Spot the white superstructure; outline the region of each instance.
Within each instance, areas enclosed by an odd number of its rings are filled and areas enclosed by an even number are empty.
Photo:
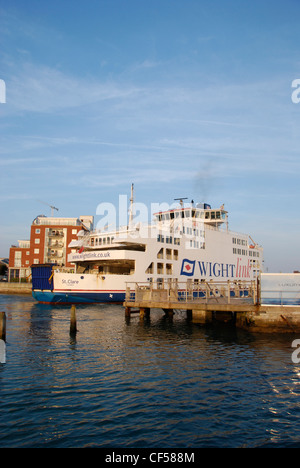
[[[181,201],[177,208],[155,213],[153,223],[149,225],[140,223],[111,231],[94,231],[86,234],[82,232],[77,241],[73,241],[69,246],[78,251],[69,254],[68,261],[75,264],[75,273],[66,273],[57,268],[53,269],[51,290],[45,291],[34,289],[34,297],[41,302],[120,302],[124,300],[127,282],[153,282],[184,281],[189,280],[197,283],[203,280],[244,280],[249,281],[256,277],[262,268],[263,256],[263,248],[252,242],[248,235],[230,231],[228,227],[228,214],[223,205],[215,210],[206,204],[185,204]]]

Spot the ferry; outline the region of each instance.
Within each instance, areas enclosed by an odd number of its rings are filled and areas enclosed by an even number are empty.
[[[263,258],[263,248],[252,240],[249,235],[230,231],[228,224],[228,214],[223,205],[218,208],[212,208],[208,203],[187,203],[177,198],[177,206],[155,213],[152,223],[134,223],[131,215],[127,226],[110,230],[104,229],[78,233],[78,238],[69,245],[74,251],[68,255],[68,261],[74,264],[74,272],[65,272],[62,267],[49,264],[39,265],[32,265],[32,295],[40,303],[60,304],[77,303],[123,303],[127,287],[139,282],[146,283],[164,284],[168,282],[185,282],[190,281],[196,284],[202,281],[250,281],[256,278],[262,270]]]

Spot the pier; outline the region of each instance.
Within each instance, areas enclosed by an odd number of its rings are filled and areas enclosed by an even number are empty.
[[[202,280],[198,282],[188,281],[183,283],[175,281],[143,283],[127,283],[124,305],[126,317],[130,317],[132,313],[138,312],[141,318],[150,314],[151,309],[162,309],[165,314],[172,316],[177,310],[184,310],[194,323],[207,324],[215,322],[232,323],[238,328],[253,332],[265,332],[300,333],[300,305],[289,305],[282,303],[277,305],[261,303],[261,294],[260,281],[257,279],[252,281],[227,281],[219,282]]]

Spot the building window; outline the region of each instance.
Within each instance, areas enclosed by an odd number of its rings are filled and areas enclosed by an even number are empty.
[[[40,239],[38,238],[35,239],[35,244],[40,244]]]
[[[40,229],[38,228],[36,228],[35,231],[36,234],[40,234]]]
[[[34,264],[39,264],[39,259],[34,259],[34,263],[33,261]]]
[[[34,250],[34,254],[39,254],[39,249],[37,248],[35,249]]]

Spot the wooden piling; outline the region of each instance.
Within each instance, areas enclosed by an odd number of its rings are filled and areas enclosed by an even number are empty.
[[[6,341],[6,316],[5,312],[0,312],[0,340]]]
[[[144,318],[145,316],[148,317],[150,313],[150,308],[146,307],[140,307],[139,311],[140,315],[140,318]]]
[[[173,308],[163,308],[164,313],[169,317],[173,317],[174,313],[174,312]]]
[[[71,309],[70,326],[70,334],[72,335],[76,334],[77,330],[76,319],[76,306],[74,305],[72,305]]]

